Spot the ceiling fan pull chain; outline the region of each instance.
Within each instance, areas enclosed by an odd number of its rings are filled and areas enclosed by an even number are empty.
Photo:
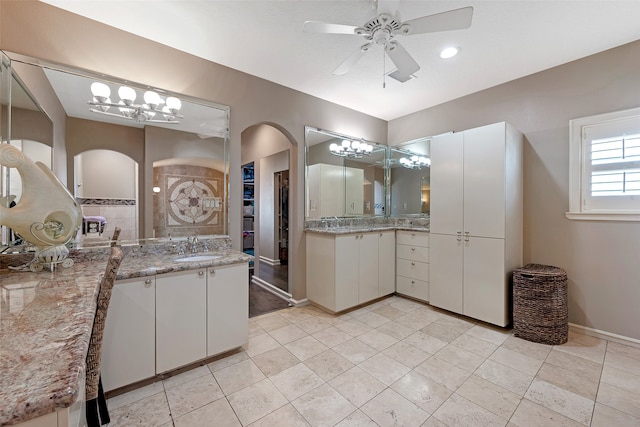
[[[386,87],[386,56],[384,48],[382,51],[383,59],[383,89],[387,88]]]

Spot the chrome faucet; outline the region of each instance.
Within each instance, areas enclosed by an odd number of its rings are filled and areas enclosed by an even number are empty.
[[[187,246],[190,252],[193,253],[197,253],[198,249],[197,244],[198,244],[198,240],[197,236],[192,236],[194,237],[188,237],[187,240]]]

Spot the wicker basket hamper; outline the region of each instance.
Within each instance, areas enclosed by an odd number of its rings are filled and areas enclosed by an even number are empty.
[[[529,264],[513,271],[513,305],[514,335],[529,341],[554,345],[566,343],[568,339],[568,317],[567,274],[563,269],[552,266],[537,264]]]

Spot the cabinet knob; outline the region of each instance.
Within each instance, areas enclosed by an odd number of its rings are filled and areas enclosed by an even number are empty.
[[[414,280],[411,280],[411,283],[412,285],[416,283],[415,282]]]
[[[411,265],[414,266],[415,266],[415,262],[411,262]]]
[[[456,235],[460,235],[463,233],[460,231],[455,232],[458,234]]]
[[[216,273],[215,269],[210,269],[209,272],[209,274],[214,275]]]
[[[204,272],[203,271],[199,271],[198,274],[199,276],[203,276],[204,274]]]
[[[415,251],[416,248],[412,247],[411,250],[412,252]]]
[[[457,237],[456,241],[457,240],[459,243],[461,241],[461,237]]]
[[[465,235],[467,235],[467,237],[470,233],[471,232],[465,231]]]
[[[150,288],[152,284],[152,280],[150,279],[148,279],[144,281],[144,287],[146,288]]]

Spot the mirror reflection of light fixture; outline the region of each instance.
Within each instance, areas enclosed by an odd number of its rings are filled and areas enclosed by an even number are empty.
[[[126,86],[119,87],[118,91],[119,101],[115,102],[110,99],[111,91],[108,85],[100,82],[94,82],[91,86],[91,91],[94,98],[87,103],[92,107],[88,109],[93,112],[123,118],[140,122],[147,122],[176,124],[184,117],[178,114],[182,104],[179,98],[169,96],[164,101],[157,92],[151,91],[146,91],[143,96],[144,100],[144,104],[136,104],[137,93],[133,88]]]
[[[373,146],[363,141],[355,140],[350,140],[344,139],[340,146],[336,143],[332,143],[329,147],[330,153],[341,157],[354,158],[361,158],[364,156],[370,156],[373,150]]]
[[[161,190],[159,186],[154,186],[153,189],[153,193],[159,193]]]
[[[413,155],[408,158],[406,157],[400,158],[399,162],[403,166],[410,169],[421,169],[424,167],[430,167],[431,163],[430,159],[424,156]]]

